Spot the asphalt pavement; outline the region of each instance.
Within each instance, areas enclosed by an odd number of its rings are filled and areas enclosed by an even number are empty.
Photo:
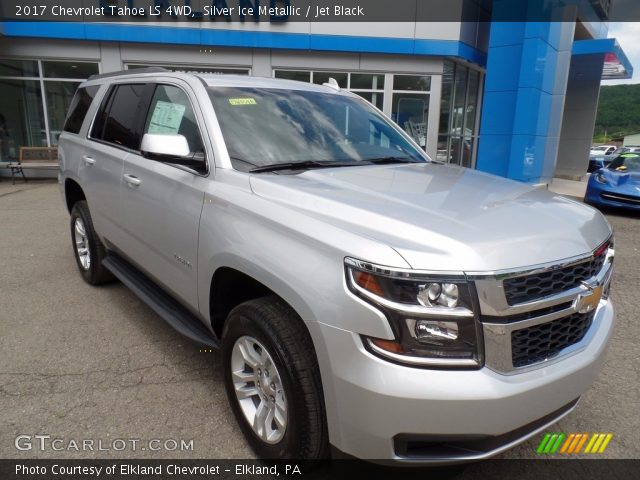
[[[253,458],[253,454],[237,426],[227,402],[217,353],[201,352],[198,346],[176,333],[121,283],[94,288],[84,283],[78,273],[71,247],[68,216],[56,184],[44,181],[12,186],[6,179],[0,182],[0,458]],[[577,409],[553,428],[563,432],[611,432],[614,436],[602,458],[640,458],[640,332],[638,315],[640,296],[640,215],[606,212],[616,234],[616,271],[612,290],[618,321],[604,367],[593,387],[583,397]],[[541,435],[504,454],[501,458],[534,458]],[[53,450],[51,443],[54,438],[62,439],[55,445],[63,450]],[[93,441],[93,449],[87,448],[87,440]],[[35,435],[50,435],[40,441]]]

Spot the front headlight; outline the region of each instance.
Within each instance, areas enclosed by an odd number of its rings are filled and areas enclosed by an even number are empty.
[[[608,182],[606,178],[603,174],[598,172],[597,174],[596,172],[594,178],[596,182],[603,184],[607,184]]]
[[[350,258],[345,258],[345,268],[349,289],[355,294],[383,311],[389,320],[395,336],[395,341],[364,337],[364,344],[372,353],[400,363],[430,368],[479,368],[482,364],[481,331],[474,307],[473,287],[463,274],[439,275],[417,274],[411,271],[390,269]]]

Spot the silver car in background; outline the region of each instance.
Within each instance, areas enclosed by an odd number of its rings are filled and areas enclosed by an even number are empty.
[[[320,459],[330,454],[330,447],[355,457],[416,463],[468,461],[490,457],[526,439],[568,414],[597,375],[615,320],[609,293],[614,251],[611,226],[597,210],[546,191],[465,168],[435,163],[395,124],[363,99],[330,83],[322,86],[275,79],[179,73],[153,69],[102,75],[80,84],[60,140],[60,186],[71,217],[71,237],[80,273],[92,286],[118,278],[178,331],[204,345],[220,348],[228,397],[239,425],[260,457]]]

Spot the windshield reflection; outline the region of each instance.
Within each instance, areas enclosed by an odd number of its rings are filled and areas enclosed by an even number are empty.
[[[404,137],[393,124],[365,101],[343,94],[279,89],[212,87],[209,91],[234,169],[249,171],[255,168],[287,163],[310,162],[370,162],[383,159],[392,159],[397,162],[424,162],[428,160],[427,155]]]

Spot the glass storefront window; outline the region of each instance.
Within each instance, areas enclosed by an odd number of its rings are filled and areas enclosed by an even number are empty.
[[[353,93],[357,94],[371,103],[381,110],[383,109],[383,93],[379,92],[370,92],[354,91]]]
[[[349,88],[352,89],[376,90],[380,90],[384,89],[384,75],[366,74],[358,74],[352,73],[350,77],[350,83]]]
[[[478,95],[480,79],[480,74],[476,71],[471,71],[469,77],[469,83],[467,103],[465,115],[465,130],[469,132],[472,136],[475,134],[475,130],[478,101]]]
[[[394,75],[393,88],[394,90],[417,91],[430,91],[431,83],[431,76],[399,75]]]
[[[301,81],[309,83],[322,84],[327,83],[333,77],[341,88],[349,90],[367,100],[381,110],[383,109],[384,101],[384,94],[385,74],[353,73],[345,72],[311,71],[274,70],[274,77],[277,78]]]
[[[411,136],[416,143],[425,149],[426,145],[429,103],[429,95],[405,93],[394,93],[393,97],[392,114],[392,119]]]
[[[20,80],[0,79],[0,89],[3,93],[0,97],[0,161],[15,161],[19,155],[19,148],[23,146],[47,146],[46,131],[41,92],[39,80]]]
[[[458,66],[456,68],[455,85],[453,107],[453,116],[452,127],[450,133],[453,135],[463,135],[466,95],[467,90],[468,70],[466,67]]]
[[[393,76],[393,91],[391,117],[396,123],[408,133],[419,146],[426,149],[427,145],[429,104],[430,98],[431,76],[404,75],[398,74]]]
[[[80,62],[45,61],[42,62],[44,77],[51,78],[85,79],[95,74],[99,74],[98,63]]]
[[[28,146],[43,147],[56,146],[63,127],[69,105],[80,82],[92,75],[99,73],[99,64],[95,62],[85,62],[19,59],[0,59],[0,139],[0,161],[13,160],[19,158],[20,147]]]
[[[479,94],[482,78],[481,73],[462,65],[447,60],[444,65],[442,84],[442,91],[437,158],[443,161],[469,167],[473,165],[477,135],[477,117],[479,105]]]
[[[128,70],[152,67],[160,67],[172,71],[176,71],[200,73],[232,74],[245,75],[249,74],[249,69],[220,67],[209,67],[194,65],[169,65],[147,64],[126,64],[126,69]]]
[[[451,102],[453,96],[454,64],[451,62],[445,62],[442,80],[442,86],[440,114],[439,131],[441,134],[445,134],[449,132],[449,125],[452,106]],[[438,148],[440,150],[440,144]]]
[[[436,155],[436,160],[442,162],[446,163],[450,163],[451,159],[449,153],[449,137],[441,134],[438,138],[437,148]]]
[[[313,83],[321,85],[328,82],[330,78],[334,78],[337,82],[340,87],[346,89],[348,86],[348,73],[342,72],[313,72]]]
[[[275,70],[275,78],[279,78],[284,79],[299,81],[310,83],[311,81],[311,71],[297,71],[279,70]]]
[[[44,81],[49,126],[50,146],[57,146],[59,137],[62,132],[67,112],[74,94],[80,83],[76,82]]]
[[[0,59],[0,76],[13,77],[38,77],[38,65],[36,61],[26,60]]]

